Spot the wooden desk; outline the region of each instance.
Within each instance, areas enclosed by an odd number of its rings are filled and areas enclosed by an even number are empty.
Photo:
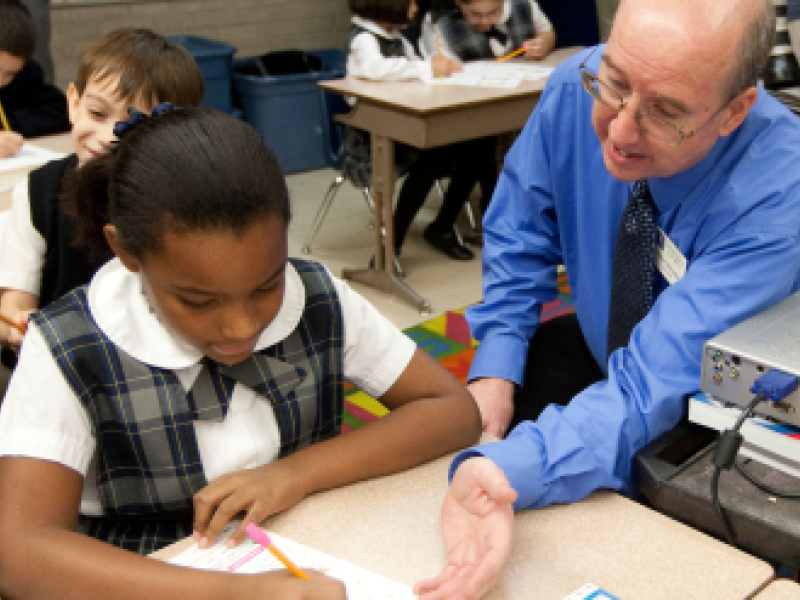
[[[60,134],[47,136],[26,140],[35,145],[45,149],[63,153],[69,153],[73,152],[73,146],[69,132]],[[9,171],[0,172],[0,182],[9,182],[19,180],[37,166],[31,166],[23,168]],[[0,211],[10,208],[12,201],[12,189],[0,190]]]
[[[800,585],[790,580],[784,579],[779,579],[772,582],[761,592],[755,596],[755,600],[800,600]]]
[[[428,85],[417,82],[376,82],[352,79],[338,79],[319,82],[319,87],[330,92],[356,97],[358,101],[352,111],[337,120],[371,132],[372,180],[375,208],[375,268],[343,270],[343,277],[375,287],[389,293],[397,293],[425,314],[431,311],[431,305],[400,279],[395,268],[393,234],[394,158],[394,141],[425,149],[522,129],[536,104],[547,80],[524,81],[514,89],[484,88],[462,86]],[[541,64],[555,67],[581,48],[565,48],[553,52]]]
[[[624,600],[725,599],[740,599],[752,596],[773,579],[774,572],[768,564],[612,492],[598,492],[580,503],[518,513],[512,554],[496,588],[486,596],[486,600],[559,600],[589,581]],[[263,525],[269,530],[408,585],[437,574],[443,566],[444,552],[439,529],[440,508],[447,489],[447,473],[451,457],[446,457],[405,472],[321,493],[309,498],[284,513],[267,519]],[[188,539],[157,552],[153,557],[165,559],[193,543]]]

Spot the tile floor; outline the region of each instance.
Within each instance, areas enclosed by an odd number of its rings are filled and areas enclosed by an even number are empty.
[[[347,182],[341,186],[308,255],[302,254],[302,247],[327,189],[336,175],[330,168],[292,174],[287,177],[293,215],[289,230],[289,256],[311,258],[324,264],[338,277],[344,267],[365,267],[373,253],[373,231],[368,229],[369,213],[360,191]],[[432,306],[431,315],[423,315],[402,299],[357,283],[352,283],[353,287],[370,301],[399,328],[405,329],[446,311],[463,307],[481,300],[481,275],[480,248],[471,247],[477,256],[471,261],[455,261],[433,249],[422,238],[423,228],[435,218],[440,202],[438,194],[435,190],[429,197],[407,235],[400,260],[406,274],[405,281]],[[462,229],[469,226],[463,213],[459,224]]]

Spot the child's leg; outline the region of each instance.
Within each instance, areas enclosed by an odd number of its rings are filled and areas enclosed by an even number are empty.
[[[410,226],[435,182],[437,174],[437,164],[435,152],[426,151],[421,153],[420,157],[410,168],[398,196],[394,217],[394,240],[395,252],[399,254],[405,237]]]

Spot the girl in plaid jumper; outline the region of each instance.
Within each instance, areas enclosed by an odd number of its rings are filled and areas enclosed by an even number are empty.
[[[287,258],[288,193],[276,160],[252,127],[211,109],[185,109],[134,116],[120,128],[118,149],[76,171],[67,192],[67,208],[75,217],[79,242],[95,248],[110,247],[116,256],[89,283],[33,315],[0,416],[0,596],[104,598],[258,598],[345,598],[342,584],[315,572],[305,581],[281,571],[251,576],[188,570],[138,556],[189,533],[203,546],[210,545],[233,516],[243,518],[230,543],[241,542],[246,525],[293,506],[310,493],[407,468],[476,441],[480,428],[476,406],[463,386],[322,265]],[[351,380],[392,410],[387,416],[356,431],[340,436],[343,380]]]

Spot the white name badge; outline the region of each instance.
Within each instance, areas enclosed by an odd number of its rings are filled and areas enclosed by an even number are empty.
[[[686,271],[687,263],[686,259],[667,235],[658,227],[658,240],[655,257],[655,263],[657,268],[668,282],[671,285],[681,279]]]

